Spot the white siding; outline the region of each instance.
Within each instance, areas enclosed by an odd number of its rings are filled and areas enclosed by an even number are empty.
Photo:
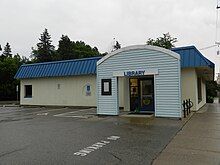
[[[113,72],[118,72],[128,70],[158,69],[159,73],[158,75],[155,75],[155,100],[156,98],[155,114],[156,116],[167,117],[181,117],[181,104],[180,81],[180,60],[167,53],[162,52],[154,50],[142,49],[133,50],[123,51],[109,58],[98,65],[97,69],[97,73],[98,101],[98,114],[118,115],[117,88],[117,78],[113,76]],[[101,80],[106,78],[112,78],[112,96],[101,96]]]

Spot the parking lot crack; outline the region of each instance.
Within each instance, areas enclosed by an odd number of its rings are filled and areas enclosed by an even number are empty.
[[[10,151],[4,153],[0,153],[0,158],[13,153],[20,151],[25,150],[28,146],[21,148]]]
[[[120,161],[121,161],[123,160],[114,154],[110,152],[108,152],[111,156],[112,154],[112,156]]]

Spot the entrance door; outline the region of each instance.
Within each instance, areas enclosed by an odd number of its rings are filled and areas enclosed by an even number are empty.
[[[154,111],[154,78],[152,77],[146,78],[134,78],[130,79],[130,110],[136,112],[150,112]]]
[[[140,111],[144,112],[147,111],[154,111],[154,89],[153,78],[148,78],[150,79],[146,79],[140,80]]]

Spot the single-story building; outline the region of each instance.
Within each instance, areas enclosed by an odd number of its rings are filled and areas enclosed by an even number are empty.
[[[202,107],[206,102],[206,91],[205,80],[214,80],[214,71],[215,65],[201,54],[194,46],[181,47],[170,50],[158,47],[146,45],[138,45],[121,48],[103,57],[95,57],[82,59],[48,62],[22,65],[15,76],[16,79],[20,79],[20,105],[67,106],[97,106],[97,114],[110,115],[119,115],[119,107],[122,107],[125,111],[149,112],[154,114],[159,117],[182,117],[182,100],[190,98],[194,105],[192,109],[196,111]]]

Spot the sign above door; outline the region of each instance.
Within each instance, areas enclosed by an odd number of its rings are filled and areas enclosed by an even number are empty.
[[[121,77],[125,76],[128,77],[139,76],[150,75],[154,75],[158,74],[158,69],[145,69],[141,70],[131,70],[119,71],[113,72],[113,76],[117,77]]]

